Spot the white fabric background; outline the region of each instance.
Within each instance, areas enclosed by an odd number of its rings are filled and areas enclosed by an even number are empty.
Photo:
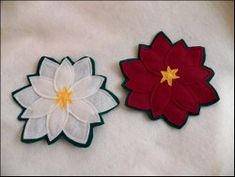
[[[234,170],[234,77],[234,53],[233,2],[2,2],[1,7],[1,141],[1,175],[234,175]],[[68,55],[75,59],[88,55],[96,59],[96,73],[108,76],[107,88],[114,92],[120,99],[120,106],[104,116],[105,124],[94,129],[94,137],[91,146],[87,149],[78,148],[63,140],[59,140],[55,144],[48,146],[44,140],[30,145],[22,143],[20,139],[23,123],[16,119],[21,110],[13,101],[11,97],[11,92],[16,89],[27,84],[26,74],[34,73],[39,59],[43,55],[50,56],[59,60]],[[201,45],[206,47],[207,59],[205,64],[214,69],[215,75],[211,82],[218,92],[221,100],[212,106],[202,108],[199,116],[190,117],[186,125],[180,130],[172,128],[163,121],[152,121],[148,119],[145,113],[133,110],[124,106],[126,92],[120,85],[123,78],[118,65],[119,60],[137,56],[137,47],[139,43],[149,44],[156,33],[162,30],[174,41],[184,38],[188,45]]]

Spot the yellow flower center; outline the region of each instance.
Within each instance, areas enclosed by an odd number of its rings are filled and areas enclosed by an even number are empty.
[[[165,71],[161,71],[162,77],[161,81],[159,82],[162,83],[165,81],[167,81],[168,85],[171,86],[172,86],[172,83],[174,79],[176,79],[181,78],[175,74],[178,72],[178,68],[174,69],[171,69],[170,66],[167,66],[167,70]]]
[[[72,103],[72,98],[71,100],[72,92],[73,91],[69,91],[69,89],[65,86],[63,89],[57,92],[56,93],[57,98],[53,101],[55,101],[55,103],[60,104],[58,105],[62,108],[60,109],[66,109],[68,105]]]

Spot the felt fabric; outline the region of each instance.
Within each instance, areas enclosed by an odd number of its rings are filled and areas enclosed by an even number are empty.
[[[29,119],[26,123],[22,135],[22,142],[36,141],[45,137],[49,143],[55,142],[59,135],[63,132],[67,138],[71,139],[72,143],[79,146],[82,145],[86,147],[90,145],[91,137],[88,135],[92,132],[90,124],[93,123],[98,123],[102,122],[99,114],[110,110],[117,106],[117,98],[107,92],[104,88],[104,77],[94,75],[91,57],[83,57],[74,64],[69,57],[64,58],[60,64],[53,60],[47,57],[42,57],[39,62],[38,71],[39,75],[37,74],[29,76],[30,85],[22,88],[13,92],[13,97],[23,108],[23,114],[20,114],[19,119]]]
[[[152,119],[157,119],[162,117],[169,123],[175,127],[180,128],[186,123],[189,114],[199,114],[199,110],[200,106],[213,104],[219,100],[219,96],[213,87],[209,83],[214,74],[214,71],[204,65],[205,57],[205,49],[202,47],[187,47],[187,46],[183,39],[173,44],[163,32],[159,32],[154,39],[150,46],[140,45],[139,48],[139,59],[125,60],[121,61],[120,64],[121,70],[128,81],[124,82],[124,87],[128,88],[130,91],[136,93],[128,97],[126,101],[127,106],[150,112],[149,116]],[[198,84],[203,85],[203,87],[197,87]],[[140,87],[145,88],[147,89],[140,89]]]
[[[1,175],[8,175],[160,175],[234,175],[234,67],[233,2],[189,1],[153,1],[105,2],[47,1],[39,2],[1,1]],[[102,116],[106,123],[100,127],[93,128],[94,136],[91,145],[86,149],[74,147],[62,138],[50,146],[44,140],[29,145],[21,142],[20,138],[24,121],[18,122],[16,118],[22,110],[12,99],[11,92],[28,83],[26,75],[35,72],[39,59],[42,55],[51,56],[59,61],[63,57],[69,55],[74,61],[83,56],[88,55],[96,60],[96,74],[101,74],[107,76],[107,88],[114,92],[120,100],[119,106],[112,111]],[[165,32],[174,43],[183,37],[189,46],[200,45],[206,48],[206,60],[204,64],[214,69],[215,74],[210,83],[216,88],[221,100],[212,106],[202,108],[199,116],[189,118],[187,123],[182,129],[178,130],[169,126],[161,119],[157,121],[150,121],[145,113],[124,106],[127,91],[121,87],[123,79],[118,62],[123,59],[137,56],[137,43],[150,44],[154,36],[161,30]],[[140,90],[147,91],[151,86],[138,85]],[[204,85],[195,84],[198,88]],[[176,108],[173,114],[179,113]],[[51,70],[47,75],[55,72]]]

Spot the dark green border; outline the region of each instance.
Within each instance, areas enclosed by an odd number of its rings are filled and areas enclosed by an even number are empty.
[[[27,75],[27,79],[29,83],[30,84],[23,87],[12,92],[12,97],[17,104],[22,108],[22,112],[19,114],[18,119],[20,121],[25,121],[25,122],[21,136],[21,141],[25,143],[33,143],[38,141],[44,139],[47,141],[48,145],[52,144],[62,137],[75,146],[84,148],[89,147],[92,141],[93,137],[93,128],[100,125],[104,124],[104,122],[102,116],[104,114],[110,111],[119,105],[119,99],[111,92],[105,88],[105,86],[107,79],[105,76],[100,75],[96,75],[96,76],[100,76],[104,78],[104,81],[101,87],[100,88],[108,92],[114,99],[117,103],[118,104],[114,107],[106,111],[99,113],[99,114],[101,121],[102,122],[95,123],[91,123],[90,126],[90,130],[87,142],[84,144],[79,143],[72,140],[68,137],[67,137],[63,131],[52,141],[50,141],[47,135],[45,135],[42,137],[35,139],[24,139],[23,137],[25,129],[28,119],[22,119],[21,116],[25,110],[27,108],[25,108],[18,102],[14,96],[15,94],[24,89],[31,86],[31,84],[29,78],[33,76],[39,76],[39,73],[41,65],[44,60],[44,59],[48,59],[58,64],[61,64],[64,59],[68,59],[71,62],[72,66],[75,62],[72,61],[68,56],[63,58],[61,61],[62,62],[58,62],[54,59],[46,56],[42,56],[39,61],[36,72],[35,74]],[[90,57],[88,56],[84,56],[76,61],[76,62],[85,58],[89,57],[90,60],[92,64],[92,75],[95,75],[95,64],[94,60]]]
[[[124,80],[122,83],[122,87],[126,89],[127,91],[127,96],[125,101],[125,105],[129,107],[137,110],[146,112],[146,113],[151,120],[157,120],[161,118],[169,125],[175,128],[179,129],[183,127],[187,121],[189,116],[192,115],[199,115],[201,107],[204,106],[208,106],[215,103],[220,100],[218,93],[216,91],[213,86],[209,83],[215,73],[214,72],[212,69],[204,65],[206,58],[206,54],[204,46],[203,48],[203,60],[201,64],[201,66],[202,66],[211,71],[211,76],[205,81],[207,82],[209,87],[213,90],[217,97],[217,99],[211,102],[209,102],[206,104],[199,104],[198,112],[196,113],[188,112],[188,115],[183,123],[179,126],[176,125],[168,121],[166,117],[163,115],[162,115],[155,117],[152,114],[151,110],[143,110],[130,105],[128,105],[128,98],[130,95],[132,91],[132,90],[126,87],[125,85],[128,80],[128,78],[125,74],[121,65],[121,64],[125,62],[129,62],[135,60],[139,60],[140,58],[140,49],[141,47],[145,47],[150,49],[152,45],[159,35],[163,35],[172,45],[174,45],[171,41],[166,35],[163,31],[160,31],[154,38],[151,43],[150,45],[140,44],[139,43],[138,50],[138,58],[136,58],[126,59],[119,62],[119,64],[121,72],[124,76]],[[187,49],[188,48],[189,48],[183,39],[182,39],[178,41],[183,41],[185,44]],[[196,47],[200,47],[202,46],[193,46]]]

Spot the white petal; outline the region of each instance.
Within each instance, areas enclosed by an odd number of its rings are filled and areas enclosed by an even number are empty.
[[[46,117],[40,117],[42,118],[34,119],[30,119],[28,120],[26,125],[24,129],[24,131],[23,138],[26,139],[37,139],[42,137],[47,134],[46,123]]]
[[[73,65],[75,74],[75,77],[74,82],[75,82],[87,76],[93,75],[92,74],[92,66],[91,59],[88,57],[84,57],[86,58],[83,58],[79,60]]]
[[[33,76],[35,77],[30,77],[30,81],[35,92],[42,97],[45,98],[53,99],[56,98],[56,94],[53,83],[53,80],[49,78],[41,76]]]
[[[31,86],[29,87],[27,87],[21,90],[20,91],[13,94],[14,98],[16,99],[19,104],[26,108],[27,107],[37,100],[38,98],[39,100],[39,96],[36,93]]]
[[[76,100],[72,102],[69,107],[69,112],[79,120],[84,122],[85,123],[89,123],[100,122],[100,118],[98,112],[95,107],[91,104],[87,102],[84,101],[86,100]]]
[[[40,98],[37,100],[28,107],[27,108],[21,116],[23,118],[39,118],[44,116],[48,113],[49,113],[50,110],[54,105],[53,101],[48,99]]]
[[[56,71],[59,66],[59,64],[47,58],[44,58],[41,64],[39,72],[40,76],[41,76],[47,77],[53,79]]]
[[[55,76],[54,82],[56,90],[58,91],[62,89],[66,86],[68,88],[70,88],[74,81],[74,71],[73,67],[68,59],[64,59],[62,63],[58,68],[56,71]]]
[[[66,123],[68,117],[67,112],[67,110],[61,109],[58,105],[56,109],[55,109],[47,115],[47,123],[48,137],[50,141],[51,141],[59,135],[63,129]]]
[[[65,135],[69,138],[74,141],[85,145],[88,140],[89,135],[90,131],[90,125],[89,123],[85,123],[76,119],[73,115],[69,114],[69,117],[67,122],[65,126],[63,132],[64,130]]]
[[[98,90],[101,86],[104,80],[104,78],[100,76],[88,76],[84,78],[75,83],[71,89],[73,92],[73,99],[80,99],[85,98],[92,95],[98,91]]]
[[[117,105],[118,104],[112,96],[106,91],[102,89],[99,89],[98,92],[97,92],[89,97],[86,98],[86,100],[90,102],[90,103],[94,105],[94,106],[98,111],[100,113],[107,111],[111,109]]]

